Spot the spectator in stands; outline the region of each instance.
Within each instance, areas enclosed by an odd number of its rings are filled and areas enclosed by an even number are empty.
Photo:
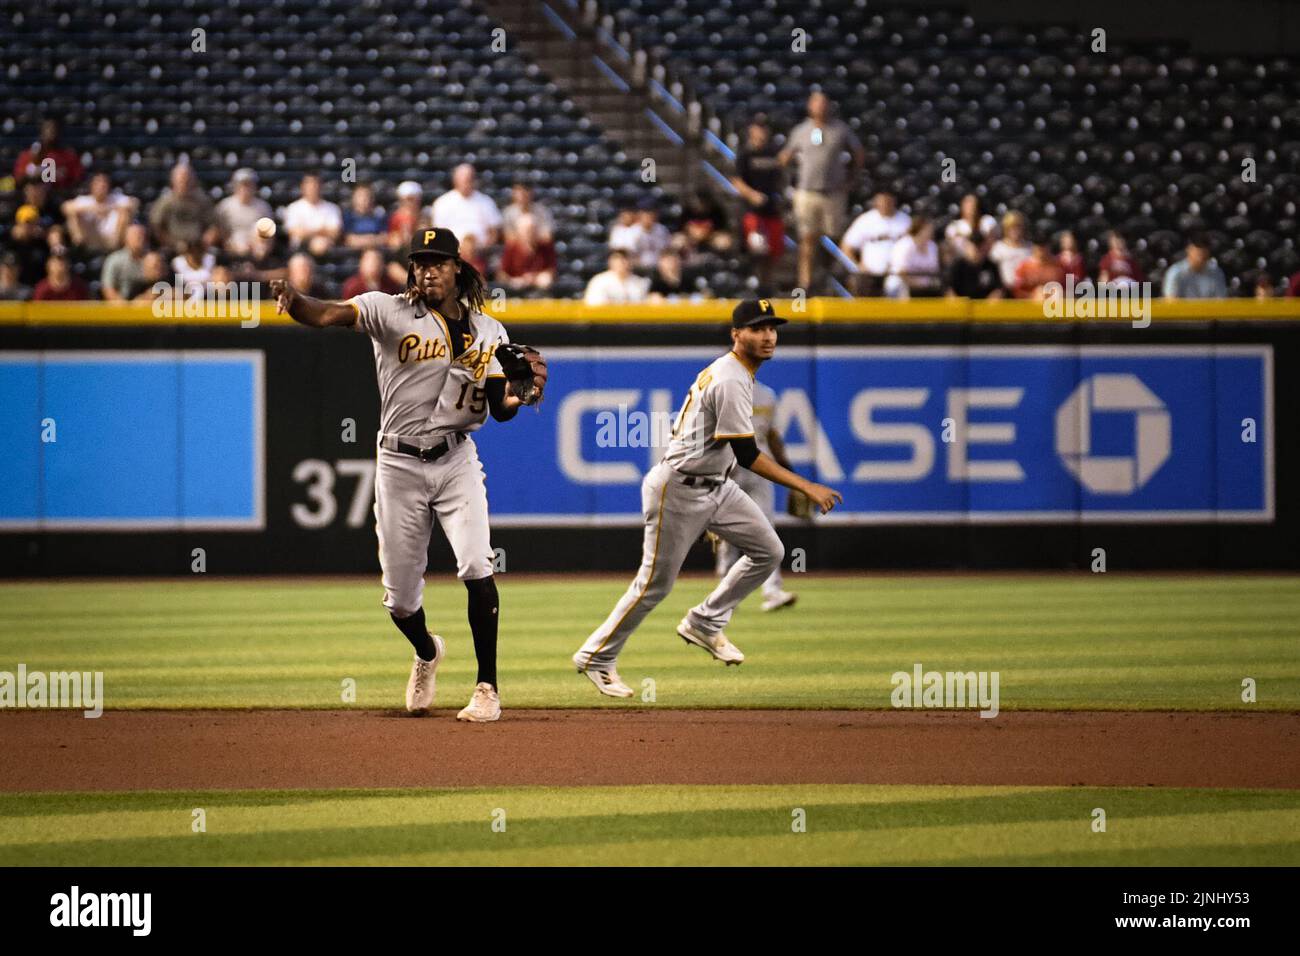
[[[1099,264],[1099,283],[1122,283],[1133,282],[1140,283],[1145,281],[1145,275],[1136,261],[1129,252],[1125,238],[1118,231],[1111,231],[1108,235],[1108,251]]]
[[[661,254],[672,246],[672,236],[668,229],[659,220],[659,213],[654,199],[646,198],[640,203],[637,214],[637,230],[633,236],[634,247],[631,254],[634,267],[648,272],[654,269]]]
[[[1256,299],[1269,299],[1274,298],[1277,294],[1277,286],[1271,275],[1261,270],[1255,278],[1253,285],[1253,297]]]
[[[503,222],[504,238],[508,242],[517,230],[517,222],[522,215],[532,216],[534,234],[538,242],[553,240],[554,234],[554,220],[546,206],[535,201],[531,186],[523,181],[516,181],[512,186],[512,201],[503,212]]]
[[[215,223],[213,205],[200,188],[193,169],[187,162],[175,165],[170,175],[170,185],[149,210],[149,221],[158,245],[168,248],[178,248],[180,243],[198,241],[207,246],[218,245],[221,233]]]
[[[1044,294],[1044,287],[1049,283],[1063,284],[1065,274],[1046,237],[1038,237],[1032,243],[1030,256],[1017,266],[1013,289],[1015,297],[1040,301]]]
[[[11,230],[9,246],[18,263],[21,284],[34,287],[45,275],[45,266],[49,253],[45,230],[40,223],[39,210],[28,202],[16,209],[14,225]]]
[[[741,224],[744,247],[749,254],[757,260],[757,270],[761,289],[770,290],[775,266],[784,253],[785,235],[781,204],[784,187],[784,172],[778,159],[779,151],[772,141],[771,129],[765,117],[760,115],[752,120],[747,128],[745,145],[738,151],[735,162],[735,174],[730,180],[742,200],[744,211]]]
[[[1058,244],[1060,251],[1056,257],[1065,277],[1062,281],[1067,281],[1072,277],[1076,287],[1088,278],[1086,262],[1079,249],[1076,238],[1072,231],[1066,230],[1059,233]]]
[[[61,206],[73,245],[95,255],[108,253],[120,248],[125,240],[125,233],[138,206],[138,201],[112,189],[110,176],[100,171],[91,177],[89,193],[65,201]]]
[[[0,301],[25,301],[31,297],[33,289],[20,281],[18,260],[13,254],[9,253],[0,258]]]
[[[83,300],[89,298],[89,291],[85,283],[71,271],[71,263],[65,255],[51,255],[46,262],[46,277],[36,284],[32,297],[32,301],[66,301]]]
[[[316,298],[324,298],[326,293],[324,287],[317,279],[315,260],[309,255],[301,251],[290,256],[287,266],[286,278],[290,286],[294,288],[298,293]]]
[[[233,281],[233,274],[229,262],[219,256],[212,269],[211,276],[206,288],[208,299],[220,298]]]
[[[13,174],[15,180],[36,179],[46,182],[51,181],[44,173],[46,160],[52,160],[54,171],[53,184],[55,189],[66,194],[80,183],[83,175],[83,167],[75,150],[63,145],[61,138],[61,122],[56,119],[44,119],[39,126],[39,140],[30,147],[20,153],[14,165]]]
[[[171,261],[170,265],[173,273],[181,284],[182,294],[187,298],[192,295],[191,289],[195,286],[204,286],[212,280],[213,271],[216,265],[216,256],[205,249],[201,243],[193,242],[185,242],[180,245],[178,254]]]
[[[292,248],[305,248],[314,256],[324,255],[337,243],[341,235],[343,226],[342,213],[336,204],[323,198],[319,174],[312,172],[303,176],[300,186],[300,198],[289,204],[284,211],[284,225]]]
[[[987,241],[991,241],[997,232],[997,223],[993,216],[982,211],[979,197],[972,192],[962,196],[958,218],[948,223],[944,232],[944,248],[943,253],[946,260],[952,262],[957,260],[963,256],[965,240],[973,236],[982,236]]]
[[[22,183],[22,205],[31,206],[37,213],[37,222],[42,230],[46,229],[57,222],[61,222],[61,208],[46,184],[38,180],[30,179]]]
[[[960,257],[951,264],[947,277],[948,295],[977,299],[999,299],[1005,296],[999,270],[988,257],[988,239],[979,233],[975,233],[961,241]]]
[[[538,222],[531,213],[525,212],[518,215],[513,222],[513,228],[509,229],[499,267],[499,281],[508,288],[519,290],[533,289],[542,290],[548,289],[554,280],[557,262],[554,244],[549,235],[542,235]]]
[[[1024,215],[1017,211],[1010,211],[1004,215],[1001,223],[1002,237],[994,243],[989,252],[989,258],[997,266],[1004,289],[1010,294],[1014,294],[1016,283],[1016,271],[1021,263],[1031,256],[1031,247],[1026,238],[1026,225]]]
[[[234,277],[229,261],[220,256],[213,270],[211,279],[206,288],[206,297],[208,301],[229,304],[237,301],[238,290],[234,286]]]
[[[895,196],[887,191],[880,191],[873,199],[873,207],[857,217],[842,237],[840,245],[845,255],[859,263],[861,272],[855,281],[857,295],[877,296],[882,294],[885,278],[889,272],[891,257],[895,244],[909,233],[912,217],[897,208]]]
[[[102,266],[100,289],[102,297],[107,301],[120,302],[132,298],[132,288],[143,278],[143,260],[148,250],[148,233],[145,225],[133,223],[126,228],[124,246],[106,257]]]
[[[370,249],[383,245],[386,240],[386,226],[383,209],[376,207],[373,189],[369,184],[358,184],[353,191],[348,210],[343,213],[343,229],[345,237],[345,244],[350,248]]]
[[[167,262],[161,251],[154,250],[145,254],[142,260],[142,277],[130,286],[128,298],[134,302],[152,302],[162,293],[159,289],[160,284],[168,284],[171,280],[167,273]]]
[[[383,253],[378,248],[369,248],[361,254],[357,273],[350,277],[344,282],[341,293],[341,298],[346,299],[371,291],[378,291],[390,294],[401,292],[403,287],[396,282],[388,275]]]
[[[691,291],[684,278],[682,258],[674,251],[670,250],[661,255],[650,281],[648,292],[649,301],[655,302],[680,299],[689,295]]]
[[[68,241],[66,228],[59,222],[46,229],[46,242],[50,255],[57,255],[72,259],[73,253]]]
[[[479,273],[485,277],[489,275],[486,254],[480,249],[477,235],[469,232],[460,242],[459,254],[461,258],[472,265]]]
[[[1164,276],[1163,296],[1170,299],[1197,299],[1226,297],[1226,283],[1224,275],[1219,266],[1211,260],[1211,253],[1207,239],[1203,235],[1195,234],[1189,238],[1185,257],[1169,267]]]
[[[430,216],[434,227],[448,228],[463,242],[467,236],[474,235],[478,248],[485,251],[498,243],[503,219],[500,210],[492,199],[476,189],[476,170],[472,164],[462,163],[452,171],[452,189],[440,196],[432,205]]]
[[[256,281],[268,283],[274,279],[285,278],[286,272],[286,262],[274,238],[269,239],[254,235],[250,241],[249,251],[246,255],[235,260],[232,264],[232,270],[240,281]]]
[[[1300,296],[1300,270],[1289,278],[1285,294],[1288,297],[1296,297]]]
[[[413,232],[420,220],[422,197],[422,188],[418,183],[408,180],[399,184],[396,191],[397,207],[389,216],[387,227],[387,243],[390,250],[401,251],[408,249]]]
[[[640,227],[638,219],[638,209],[636,205],[628,205],[620,209],[616,221],[611,230],[608,242],[610,250],[621,250],[631,255],[635,252],[637,238],[640,232]]]
[[[798,281],[801,288],[811,290],[818,245],[822,236],[838,236],[843,233],[847,212],[847,198],[852,182],[865,163],[865,150],[855,134],[842,121],[833,118],[830,100],[824,93],[817,91],[810,95],[807,106],[808,118],[792,130],[778,159],[783,167],[794,161],[798,167],[794,203],[794,213],[799,235]]]
[[[589,305],[600,305],[644,302],[647,297],[650,284],[648,280],[633,273],[629,256],[625,251],[616,249],[610,252],[608,259],[608,269],[592,277],[587,286],[583,301]]]
[[[914,296],[937,296],[941,290],[941,267],[938,247],[933,238],[935,226],[925,217],[919,216],[910,223],[906,236],[896,242],[892,249],[883,291],[888,297],[905,299]]]
[[[231,183],[232,193],[217,204],[215,210],[215,217],[224,238],[224,249],[233,256],[246,256],[255,233],[254,228],[259,218],[272,218],[273,212],[269,204],[257,195],[258,177],[255,171],[250,168],[241,168],[234,173]]]
[[[684,226],[680,236],[692,245],[708,249],[723,254],[731,249],[733,242],[726,215],[720,204],[705,190],[701,189],[696,191],[692,197],[686,204],[683,211]]]

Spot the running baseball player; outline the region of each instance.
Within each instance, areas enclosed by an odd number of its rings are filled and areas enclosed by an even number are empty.
[[[773,425],[776,402],[776,392],[755,378],[753,385],[753,401],[752,426],[758,450],[785,468],[790,467],[781,437]],[[734,481],[762,510],[769,523],[773,523],[775,512],[775,485],[747,468],[735,470]],[[784,590],[779,563],[762,585],[763,601],[761,607],[764,612],[776,611],[795,604],[798,595]],[[741,556],[739,548],[710,532],[710,537],[715,547],[716,571],[719,578],[723,578]]]
[[[662,460],[647,474],[642,484],[642,509],[645,526],[642,561],[638,574],[605,621],[593,632],[571,660],[604,695],[627,698],[634,692],[617,674],[616,658],[637,626],[671,590],[689,549],[708,529],[743,552],[711,594],[688,612],[677,628],[678,636],[727,664],[742,664],[745,655],[722,632],[737,605],[777,568],[785,555],[783,545],[760,507],[730,477],[737,464],[766,479],[803,492],[825,514],[843,499],[838,491],[802,478],[759,450],[752,423],[754,375],[761,364],[774,356],[778,327],[787,320],[777,317],[769,300],[747,300],[736,306],[732,319],[732,349],[701,372],[684,400]]]
[[[300,294],[281,279],[271,283],[278,310],[311,327],[346,326],[371,336],[381,403],[377,456],[375,513],[385,605],[394,623],[414,648],[415,656],[406,691],[406,710],[419,716],[428,712],[434,702],[437,669],[447,653],[443,638],[428,631],[422,601],[427,556],[435,515],[455,553],[458,575],[468,591],[468,615],[478,667],[477,683],[469,703],[457,719],[476,722],[497,721],[501,714],[496,671],[499,599],[494,579],[484,473],[470,433],[482,426],[489,412],[498,422],[512,419],[521,405],[539,402],[546,383],[545,361],[533,350],[510,344],[503,325],[483,313],[484,281],[474,267],[459,256],[459,239],[446,228],[416,230],[408,254],[408,285],[403,293],[367,292],[343,302],[322,301]]]

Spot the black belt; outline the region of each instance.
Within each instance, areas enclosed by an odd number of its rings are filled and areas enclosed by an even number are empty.
[[[380,446],[391,451],[415,457],[426,462],[433,462],[438,460],[454,447],[467,439],[465,433],[456,433],[435,445],[425,448],[408,444],[397,439],[385,436],[380,439]]]
[[[682,477],[682,483],[687,486],[698,486],[709,489],[713,489],[720,486],[724,483],[725,479],[721,480],[699,476],[691,476],[690,475]]]

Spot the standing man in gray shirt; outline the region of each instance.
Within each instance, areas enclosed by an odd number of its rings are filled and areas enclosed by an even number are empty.
[[[798,168],[793,206],[799,237],[798,281],[801,288],[811,289],[818,242],[823,234],[838,238],[845,230],[848,193],[853,178],[865,165],[865,151],[860,141],[844,122],[831,117],[832,105],[824,93],[816,91],[810,95],[807,106],[808,118],[791,132],[778,160],[784,166],[795,160]]]

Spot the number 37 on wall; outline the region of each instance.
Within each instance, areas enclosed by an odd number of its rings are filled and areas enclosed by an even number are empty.
[[[375,459],[341,459],[333,463],[318,459],[304,459],[293,468],[292,477],[295,482],[306,485],[305,491],[308,502],[291,504],[291,516],[299,527],[310,529],[324,528],[334,522],[338,514],[338,502],[335,491],[337,477],[358,478],[346,515],[347,527],[360,528],[367,520],[374,498],[375,476]]]

